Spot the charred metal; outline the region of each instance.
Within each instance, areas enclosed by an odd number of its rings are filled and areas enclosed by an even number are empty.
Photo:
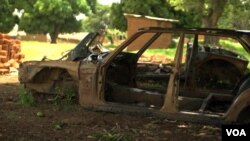
[[[105,111],[150,116],[155,116],[179,120],[183,120],[196,122],[220,124],[227,122],[250,122],[250,114],[246,112],[250,110],[250,75],[247,67],[249,62],[246,57],[228,49],[227,42],[232,42],[242,47],[249,55],[250,47],[250,32],[242,31],[215,29],[181,29],[151,27],[140,29],[133,35],[112,51],[105,50],[100,41],[101,35],[97,32],[88,34],[73,50],[58,60],[27,61],[21,64],[19,71],[19,81],[28,89],[34,92],[54,94],[57,87],[70,87],[78,91],[78,97],[80,105],[86,108],[98,111]],[[159,51],[158,56],[163,56],[157,60],[157,54],[154,58],[146,53],[149,49],[154,49],[159,46],[162,51]],[[212,37],[217,39],[218,43],[208,43],[204,41],[207,37]],[[127,51],[126,47],[136,45],[141,49],[134,51]],[[166,55],[164,57],[161,52],[167,52],[171,50],[172,58]],[[166,44],[162,44],[165,40]]]

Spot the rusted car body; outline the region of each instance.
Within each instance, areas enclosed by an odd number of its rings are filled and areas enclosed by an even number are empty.
[[[112,51],[108,52],[103,52],[99,50],[97,53],[92,49],[98,46],[99,34],[94,32],[90,34],[78,44],[76,48],[63,57],[67,59],[35,61],[28,61],[20,65],[19,74],[20,83],[24,84],[25,88],[37,92],[55,94],[58,87],[70,87],[77,90],[80,105],[88,109],[92,109],[98,111],[105,111],[150,116],[155,116],[177,120],[183,120],[197,122],[219,124],[229,122],[249,122],[250,116],[250,78],[247,67],[248,61],[245,57],[227,49],[228,43],[235,44],[245,50],[247,56],[250,50],[250,32],[218,29],[179,29],[167,28],[150,27],[141,29]],[[163,55],[168,49],[173,57],[167,57],[158,61],[141,59],[149,54],[145,53],[154,46],[154,43],[164,34],[170,34],[171,36],[166,43],[168,47],[162,47],[158,54]],[[125,49],[135,42],[140,43],[140,50],[129,52]],[[217,44],[206,43],[207,37],[216,38]],[[145,41],[141,41],[146,38],[149,38]]]

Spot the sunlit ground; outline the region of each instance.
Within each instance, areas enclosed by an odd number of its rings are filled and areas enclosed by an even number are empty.
[[[59,42],[56,44],[52,44],[49,42],[28,41],[27,41],[21,41],[21,53],[25,55],[25,57],[24,61],[39,60],[40,60],[45,56],[49,59],[55,60],[60,58],[66,53],[72,49],[77,46],[78,43],[60,42]],[[108,43],[104,44],[104,47],[110,50],[114,50],[117,46],[119,44],[115,45],[112,45]]]
[[[27,41],[26,41],[22,41],[21,44],[21,53],[25,55],[25,61],[32,60],[40,60],[45,56],[49,59],[59,59],[63,54],[64,53],[75,47],[78,44],[74,43],[68,43],[60,42],[56,44],[52,44],[48,42]]]
[[[46,58],[54,60],[61,58],[61,56],[70,50],[74,48],[77,44],[77,43],[60,42],[56,44],[52,44],[48,42],[28,41],[22,41],[21,44],[21,53],[25,55],[25,57],[24,61],[35,60],[40,60],[46,56]],[[250,57],[246,51],[240,46],[239,45],[232,42],[229,42],[221,41],[221,44],[228,49],[238,53],[246,57],[247,60],[250,60]],[[145,52],[145,55],[149,55],[156,54],[166,55],[172,58],[174,57],[175,49],[176,48],[170,48],[169,51],[163,53],[161,49],[152,49]],[[116,45],[103,45],[110,50],[116,49],[114,48],[120,44],[116,43]],[[249,67],[250,69],[250,66],[248,66]]]

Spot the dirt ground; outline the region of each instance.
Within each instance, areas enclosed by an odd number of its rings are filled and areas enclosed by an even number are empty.
[[[63,109],[48,101],[44,100],[37,101],[35,106],[25,107],[19,104],[19,84],[17,75],[0,75],[0,141],[93,141],[98,140],[98,137],[102,136],[109,140],[111,140],[113,136],[113,141],[121,139],[125,140],[138,141],[194,141],[192,140],[201,141],[205,140],[208,141],[212,141],[221,140],[221,131],[220,127],[208,125],[202,125],[178,121],[172,121],[165,119],[159,119],[151,117],[140,117],[117,114],[88,111],[82,108],[78,104],[76,107],[69,109]],[[114,139],[117,135],[119,138]],[[38,115],[38,113],[42,113],[42,115]]]

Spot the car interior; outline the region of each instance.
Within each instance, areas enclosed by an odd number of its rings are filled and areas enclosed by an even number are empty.
[[[166,94],[170,76],[173,70],[173,64],[180,37],[180,33],[145,33],[139,37],[129,45],[113,59],[107,70],[106,77],[105,94],[105,100],[109,102],[119,103],[133,105],[148,108],[159,109],[163,106],[164,100]],[[182,53],[181,68],[178,73],[178,83],[179,87],[178,94],[178,107],[180,111],[189,111],[203,113],[214,113],[220,115],[224,114],[232,102],[235,96],[235,89],[237,89],[237,85],[243,77],[244,71],[248,65],[248,61],[244,57],[226,49],[223,47],[219,47],[215,44],[208,44],[204,43],[204,39],[208,37],[207,35],[191,34],[186,34],[185,36]],[[128,47],[139,46],[139,50],[128,50]],[[224,42],[225,38],[217,38],[220,44]],[[238,66],[233,65],[238,63]],[[209,37],[214,38],[214,36]]]

